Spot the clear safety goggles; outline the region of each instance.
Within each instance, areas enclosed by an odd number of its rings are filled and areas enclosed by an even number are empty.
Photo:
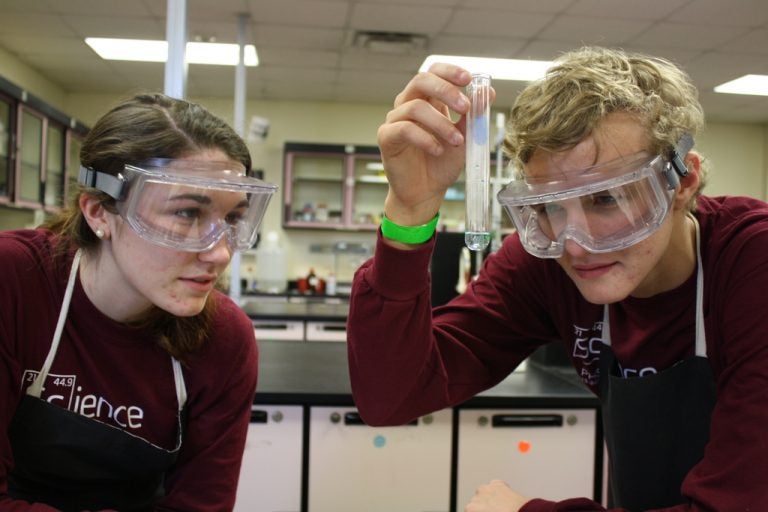
[[[671,160],[663,156],[649,157],[646,152],[630,158],[608,162],[586,169],[562,173],[554,177],[550,175],[545,179],[526,178],[512,181],[498,195],[498,199],[513,221],[523,246],[530,254],[542,258],[559,258],[563,253],[566,241],[570,239],[591,253],[604,253],[622,250],[643,240],[659,228],[670,210],[673,198],[679,183],[678,175],[685,175],[685,168],[676,153]]]
[[[268,204],[277,187],[246,175],[244,166],[228,162],[199,161],[180,159],[154,159],[139,165],[127,165],[117,176],[81,167],[79,179],[80,184],[96,188],[116,199],[116,207],[121,217],[144,239],[162,246],[184,251],[199,252],[210,250],[225,236],[231,250],[244,250],[253,246],[257,238],[257,231]]]

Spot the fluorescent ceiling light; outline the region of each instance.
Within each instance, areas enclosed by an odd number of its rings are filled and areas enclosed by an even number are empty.
[[[768,96],[768,75],[756,75],[750,74],[722,84],[715,87],[713,91],[721,93],[752,95],[761,95]]]
[[[107,60],[121,60],[151,62],[166,62],[168,51],[167,41],[127,39],[97,38],[86,38],[85,41],[98,55]],[[188,42],[186,46],[186,61],[191,64],[232,65],[237,65],[239,58],[239,45],[235,44],[215,43]],[[257,66],[259,62],[255,47],[251,45],[245,45],[244,62],[246,66]]]
[[[426,71],[434,63],[449,63],[457,65],[466,69],[472,73],[481,72],[490,74],[493,79],[500,80],[532,81],[543,77],[547,69],[552,66],[553,62],[549,61],[473,57],[463,56],[437,55],[431,55],[426,58],[418,71]]]

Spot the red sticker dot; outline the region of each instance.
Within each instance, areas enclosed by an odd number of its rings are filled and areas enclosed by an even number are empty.
[[[531,445],[530,442],[522,440],[524,441],[518,441],[518,449],[520,453],[526,453],[531,449]]]

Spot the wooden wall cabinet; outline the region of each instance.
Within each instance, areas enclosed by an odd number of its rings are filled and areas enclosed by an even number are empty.
[[[48,105],[44,102],[0,77],[0,203],[15,207],[38,210],[55,211],[64,205],[70,185],[77,180],[81,141],[88,129],[83,125]]]
[[[388,185],[378,146],[318,144],[287,142],[284,147],[283,198],[283,228],[298,228],[372,231],[377,229],[380,223]],[[464,230],[465,208],[464,174],[447,190],[440,212],[439,230],[456,232]],[[491,155],[492,177],[496,172],[496,155]]]
[[[14,113],[11,99],[3,95],[0,95],[0,203],[7,202],[10,200],[13,168],[12,163],[12,150],[15,144]]]
[[[384,175],[378,148],[374,146],[311,144],[287,142],[284,148],[283,226],[287,228],[333,229],[340,230],[374,230],[378,225],[387,189],[387,182]]]

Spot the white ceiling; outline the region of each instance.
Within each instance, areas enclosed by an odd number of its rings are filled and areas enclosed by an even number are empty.
[[[215,38],[220,42],[237,42],[237,13],[249,14],[248,39],[257,47],[261,65],[247,70],[247,97],[252,100],[270,100],[389,103],[415,72],[427,54],[434,53],[541,59],[548,60],[565,50],[586,44],[617,46],[667,57],[685,66],[700,89],[702,102],[710,120],[768,123],[768,97],[715,94],[712,87],[747,73],[768,74],[768,0],[187,0],[189,37]],[[103,61],[82,41],[85,36],[165,39],[166,0],[0,0],[0,46],[68,92],[102,92],[123,93],[140,88],[163,89],[163,64]],[[187,93],[191,97],[232,97],[234,89],[234,67],[189,65]],[[425,47],[396,53],[354,47],[352,43],[357,31],[407,32],[426,36]],[[511,105],[520,83],[495,81],[498,107]]]

